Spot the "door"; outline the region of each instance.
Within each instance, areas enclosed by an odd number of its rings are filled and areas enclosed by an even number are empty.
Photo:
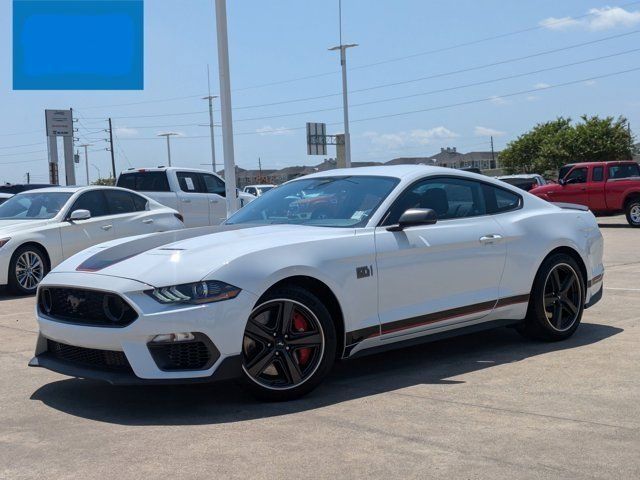
[[[587,167],[577,167],[572,169],[564,179],[565,180],[565,184],[551,195],[551,199],[555,202],[561,202],[578,204],[588,206],[588,195],[586,186],[587,178]]]
[[[63,256],[66,259],[82,250],[94,245],[111,240],[115,238],[113,218],[109,216],[109,211],[104,194],[103,190],[91,190],[80,195],[67,214],[68,217],[73,211],[81,209],[88,210],[91,214],[91,218],[87,220],[73,221],[66,221],[61,224],[61,236]]]
[[[596,211],[601,211],[606,210],[607,206],[606,203],[604,173],[604,166],[595,166],[591,168],[591,176],[590,181],[586,184],[588,200],[588,204],[591,210]]]
[[[499,288],[506,255],[506,249],[501,226],[488,214],[482,183],[454,177],[441,177],[422,180],[409,187],[395,202],[381,226],[376,229],[376,257],[379,286],[379,313],[383,335],[398,336],[480,318],[492,311],[499,296]],[[438,222],[434,225],[410,227],[398,232],[387,231],[386,226],[396,224],[401,214],[409,208],[431,208],[438,214]]]
[[[211,225],[217,225],[225,221],[227,216],[225,194],[225,183],[217,176],[210,174],[201,174],[202,181],[209,200],[209,220]]]
[[[192,227],[205,226],[210,224],[209,213],[209,195],[205,193],[204,188],[201,184],[200,174],[195,172],[177,171],[177,177],[180,189],[177,193],[184,217],[184,222],[186,227]]]
[[[114,238],[119,238],[156,232],[157,228],[152,214],[146,210],[147,200],[140,196],[129,192],[118,190],[106,190],[104,192],[114,228]]]

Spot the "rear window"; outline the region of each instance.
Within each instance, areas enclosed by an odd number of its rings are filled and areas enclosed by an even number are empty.
[[[628,164],[622,164],[609,166],[609,178],[614,179],[634,177],[640,176],[640,166],[637,164],[630,163]]]
[[[126,188],[131,190],[145,192],[169,192],[170,190],[169,184],[167,178],[166,172],[158,171],[149,171],[147,172],[134,172],[121,174],[118,179],[117,186],[122,188]]]

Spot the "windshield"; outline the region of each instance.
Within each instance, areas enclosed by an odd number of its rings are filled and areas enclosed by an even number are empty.
[[[8,220],[51,219],[59,212],[72,195],[72,193],[63,193],[59,192],[53,193],[28,192],[16,195],[10,198],[0,206],[0,220]]]
[[[360,227],[365,225],[373,213],[399,182],[397,178],[370,176],[346,176],[305,179],[297,180],[283,185],[271,190],[254,200],[227,220],[226,224],[240,224],[244,223],[263,224],[299,224],[330,227]]]
[[[260,194],[263,194],[272,189],[274,187],[268,186],[264,187],[258,187],[257,189]]]

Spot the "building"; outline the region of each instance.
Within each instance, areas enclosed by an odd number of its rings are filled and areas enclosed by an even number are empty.
[[[427,157],[403,157],[394,159],[386,163],[386,165],[413,164],[418,164],[431,165],[452,168],[458,168],[473,167],[481,169],[492,169],[499,168],[498,163],[498,152],[484,152],[480,151],[465,153],[458,152],[456,147],[441,148],[440,153]]]

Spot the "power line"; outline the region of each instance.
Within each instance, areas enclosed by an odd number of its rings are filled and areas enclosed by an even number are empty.
[[[351,123],[356,123],[380,119],[409,115],[417,113],[427,112],[492,101],[533,93],[539,93],[548,90],[582,83],[595,80],[621,75],[632,72],[639,71],[640,67],[629,69],[567,82],[551,85],[541,88],[536,88],[518,91],[501,95],[496,95],[479,99],[432,107],[402,112],[381,115],[352,120]],[[252,131],[235,133],[235,135],[266,135],[270,132]],[[306,127],[279,128],[276,132],[284,132],[301,130],[305,130]],[[188,139],[209,138],[208,134],[200,136],[185,136],[176,138]],[[156,137],[138,137],[124,140],[149,140],[156,139]],[[341,125],[343,122],[332,122],[326,124],[330,126]]]
[[[396,86],[455,75],[479,70],[547,55],[591,45],[640,33],[640,30],[633,31],[609,36],[594,40],[574,44],[549,50],[542,51],[526,55],[475,66],[414,78],[396,82],[386,83],[358,89],[351,90],[350,93],[358,93]],[[248,109],[279,105],[341,96],[341,92],[329,94],[268,103],[241,107],[235,109]],[[198,111],[164,114],[123,116],[113,118],[120,119],[154,118],[180,116],[209,113],[205,110]],[[284,117],[301,114],[314,113],[335,110],[335,108],[328,108],[324,109],[312,110],[291,114],[284,114],[246,119],[238,119],[235,121],[242,121],[259,120]],[[359,104],[353,104],[354,107]]]
[[[7,149],[24,147],[35,146],[44,145],[44,143],[42,142],[36,142],[38,143],[24,144],[20,145],[4,146],[0,147],[0,149]]]

